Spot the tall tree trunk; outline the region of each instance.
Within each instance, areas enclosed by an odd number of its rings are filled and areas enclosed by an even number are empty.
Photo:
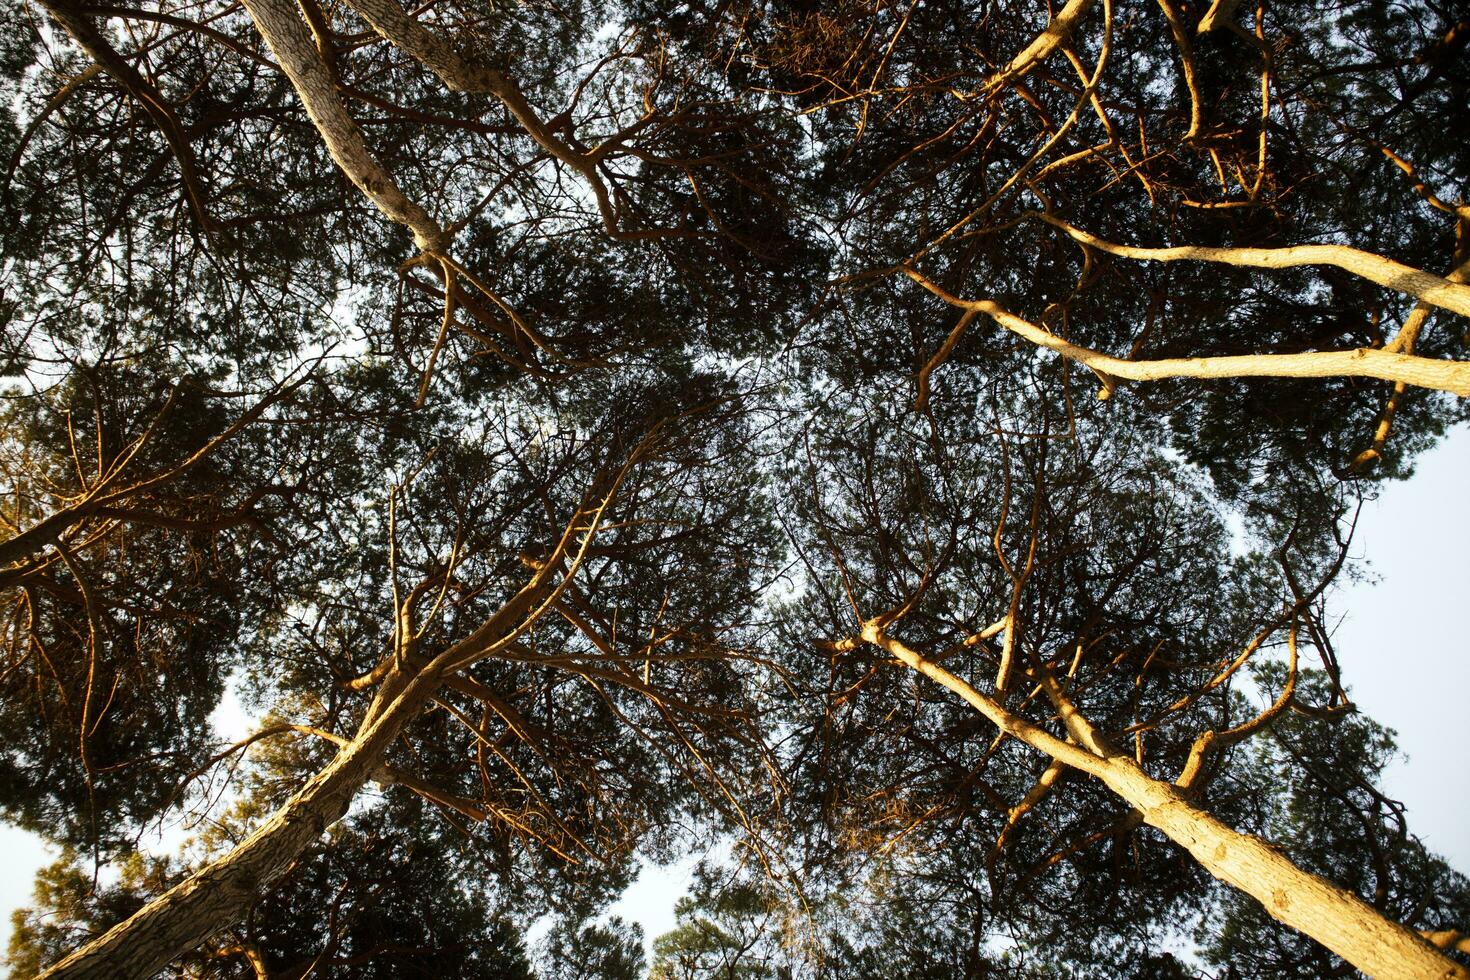
[[[334,82],[296,5],[288,0],[243,0],[243,5],[281,65],[331,155],[345,174],[380,211],[412,232],[418,247],[429,255],[444,256],[449,245],[447,233],[419,204],[407,197],[369,149],[360,129],[338,99]]]
[[[1239,832],[1191,804],[1175,786],[1147,775],[1124,755],[1107,760],[1106,773],[1098,775],[1109,788],[1141,812],[1143,820],[1186,849],[1210,874],[1257,899],[1271,916],[1317,941],[1368,975],[1383,980],[1423,978],[1470,978],[1470,972],[1458,966],[1418,933],[1390,919],[1351,892],[1297,867],[1283,854],[1259,838]]]
[[[1257,899],[1273,918],[1307,935],[1377,980],[1470,980],[1470,974],[1416,932],[1387,918],[1354,894],[1300,868],[1261,839],[1236,831],[1194,805],[1177,786],[1150,776],[1129,757],[1110,749],[1064,697],[1057,700],[1064,720],[1078,744],[1068,743],[1006,710],[999,702],[976,691],[970,684],[887,635],[877,621],[864,624],[862,638],[955,693],[1007,733],[1060,761],[1096,778],[1140,813],[1143,820],[1182,846],[1211,874]]]
[[[135,914],[42,973],[38,979],[105,978],[112,980],[144,980],[241,918],[263,889],[285,872],[326,829],[345,815],[355,795],[381,765],[387,748],[403,726],[440,685],[434,673],[427,670],[410,679],[390,675],[375,698],[363,729],[331,762],[235,849],[145,906]]]
[[[579,508],[554,548],[527,583],[474,630],[415,669],[411,640],[388,654],[377,691],[353,739],[342,747],[332,761],[237,847],[38,976],[37,980],[96,978],[110,980],[144,980],[242,918],[265,887],[282,875],[328,827],[343,817],[360,788],[382,769],[388,748],[404,726],[452,675],[509,646],[550,608],[580,566],[605,510],[629,469],[653,438],[652,434],[635,448],[594,506]],[[408,637],[410,624],[401,608],[400,627]],[[579,534],[580,542],[574,551],[570,546]]]

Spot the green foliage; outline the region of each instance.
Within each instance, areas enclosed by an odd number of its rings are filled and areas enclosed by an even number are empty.
[[[529,623],[441,681],[367,774],[381,783],[178,971],[187,976],[533,976],[521,937],[542,908],[558,911],[536,972],[549,979],[637,977],[645,968],[639,929],[596,917],[644,860],[739,837],[744,872],[705,871],[650,965],[654,978],[1186,976],[1175,941],[1195,929],[1205,958],[1238,976],[1325,975],[1342,965],[1230,894],[1102,787],[1067,770],[1036,791],[1048,761],[854,636],[873,616],[1033,726],[1064,733],[1035,682],[1062,676],[1097,729],[1161,779],[1178,777],[1200,733],[1222,735],[1200,761],[1194,800],[1416,928],[1465,927],[1465,884],[1409,835],[1401,810],[1375,788],[1392,742],[1344,705],[1323,595],[1344,564],[1352,510],[1466,415],[1466,400],[1364,378],[1181,380],[1120,386],[944,299],[991,300],[1071,343],[1135,360],[1383,348],[1415,314],[1412,298],[1327,265],[1271,269],[1131,259],[1080,246],[1045,218],[1124,244],[1275,247],[1337,241],[1440,275],[1466,260],[1470,78],[1463,21],[1436,2],[1280,1],[1201,34],[1202,3],[1093,5],[1064,44],[1027,73],[996,74],[1049,23],[1045,5],[1010,2],[438,3],[413,15],[498,83],[459,93],[343,4],[303,3],[331,88],[395,187],[447,229],[447,255],[421,254],[339,166],[247,9],[212,0],[100,12],[0,4],[0,726],[0,815],[66,847],[18,922],[11,967],[27,976],[228,850],[317,775],[368,720],[374,698],[527,599]],[[1224,736],[1252,715],[1239,663],[1280,664],[1300,650],[1329,668],[1242,743]],[[143,830],[184,811],[216,822],[177,860],[141,856]],[[1436,309],[1411,340],[1418,357],[1464,360],[1465,318]],[[248,744],[221,746],[208,719],[231,683],[262,724]],[[81,17],[112,52],[94,66],[64,26]],[[525,593],[542,568],[565,581]]]
[[[642,929],[636,924],[626,922],[615,916],[605,923],[582,924],[563,918],[553,927],[544,944],[539,958],[538,975],[542,980],[642,980],[646,976]]]

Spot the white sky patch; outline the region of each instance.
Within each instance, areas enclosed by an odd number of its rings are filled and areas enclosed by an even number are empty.
[[[1465,626],[1465,604],[1470,598],[1470,525],[1466,489],[1470,484],[1470,428],[1461,426],[1417,460],[1414,478],[1385,486],[1379,499],[1363,506],[1351,555],[1366,558],[1377,578],[1346,583],[1329,598],[1329,607],[1346,616],[1334,634],[1334,644],[1352,699],[1369,718],[1396,730],[1399,750],[1407,756],[1389,767],[1384,776],[1384,791],[1407,806],[1409,830],[1459,872],[1470,875],[1470,766],[1466,760],[1463,693],[1470,688],[1470,633]]]
[[[44,843],[39,836],[0,822],[0,848],[5,855],[5,871],[0,876],[0,931],[0,951],[7,950],[12,932],[11,912],[30,904],[34,877],[39,869],[59,857],[59,850]]]
[[[652,940],[674,928],[676,920],[674,909],[675,903],[689,891],[697,863],[708,855],[696,853],[672,864],[658,865],[645,861],[641,865],[637,876],[618,900],[605,911],[604,919],[617,916],[625,921],[638,923],[643,929],[645,954],[652,965]]]
[[[258,729],[260,718],[246,710],[238,695],[238,689],[242,678],[233,674],[227,682],[223,697],[209,717],[209,721],[218,738],[228,743],[240,741]]]

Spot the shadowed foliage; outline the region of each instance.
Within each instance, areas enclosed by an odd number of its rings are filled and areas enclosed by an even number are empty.
[[[1190,976],[1465,975],[1465,882],[1416,841],[1377,783],[1393,743],[1353,708],[1333,644],[1332,584],[1348,568],[1356,509],[1467,414],[1470,307],[1470,21],[1439,3],[955,2],[496,3],[290,0],[0,1],[0,724],[0,815],[65,848],[18,922],[10,963],[17,976],[167,976],[868,977]],[[719,847],[648,961],[638,927],[602,915],[641,865]],[[155,832],[183,820],[196,836],[165,858]],[[222,740],[220,704],[242,704],[249,729]]]

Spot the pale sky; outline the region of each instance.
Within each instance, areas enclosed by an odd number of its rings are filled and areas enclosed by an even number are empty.
[[[1462,427],[1421,459],[1412,480],[1387,486],[1379,500],[1364,507],[1352,556],[1368,558],[1377,581],[1354,584],[1337,591],[1331,607],[1344,618],[1335,635],[1335,646],[1355,703],[1372,718],[1397,731],[1400,748],[1407,756],[1386,773],[1385,792],[1407,805],[1410,829],[1460,872],[1470,874],[1470,757],[1463,732],[1465,691],[1470,690],[1470,633],[1462,603],[1470,607],[1470,430]],[[693,859],[667,870],[648,866],[610,912],[643,925],[647,942],[673,926],[673,904],[689,884]],[[35,836],[0,824],[0,912],[0,950],[8,943],[11,910],[27,903],[34,871],[49,859]],[[237,710],[220,712],[221,727],[237,738]]]
[[[1409,829],[1460,872],[1470,874],[1470,745],[1465,734],[1466,693],[1470,688],[1470,478],[1470,429],[1461,426],[1432,451],[1422,456],[1410,481],[1387,485],[1379,500],[1365,506],[1351,554],[1365,558],[1380,581],[1354,584],[1340,591],[1328,608],[1346,617],[1335,634],[1334,644],[1354,701],[1368,716],[1397,731],[1399,748],[1408,758],[1386,772],[1386,794],[1407,804]]]

